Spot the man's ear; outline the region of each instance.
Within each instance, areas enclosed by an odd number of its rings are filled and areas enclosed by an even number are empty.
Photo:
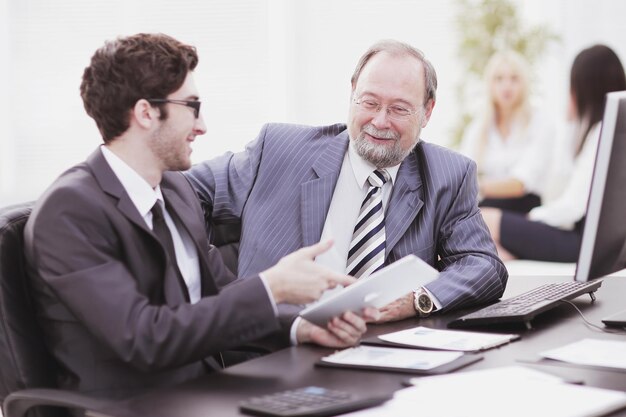
[[[139,99],[135,104],[131,111],[131,123],[133,119],[140,126],[148,130],[152,125],[158,118],[160,113],[159,109],[152,106],[148,101],[144,99]]]
[[[435,105],[435,100],[431,99],[432,100],[429,100],[425,107],[425,111],[424,118],[423,117],[421,128],[425,128],[426,127],[431,116]]]

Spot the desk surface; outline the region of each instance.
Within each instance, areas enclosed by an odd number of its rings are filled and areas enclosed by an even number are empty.
[[[286,349],[229,368],[170,389],[157,391],[119,403],[106,412],[119,417],[134,416],[175,417],[240,416],[238,402],[252,396],[310,385],[316,385],[362,393],[389,393],[402,388],[401,382],[409,375],[396,373],[373,371],[319,368],[312,366],[320,357],[329,354],[334,350],[311,346],[300,346]],[[533,329],[527,330],[521,325],[502,327],[497,331],[518,333],[522,336],[521,340],[484,352],[484,359],[463,369],[471,370],[518,364],[544,350],[561,346],[586,337],[621,340],[625,340],[625,335],[608,334],[588,328],[573,307],[566,304],[537,317],[533,322]],[[597,300],[594,304],[588,296],[579,297],[574,302],[591,322],[601,325],[600,319],[621,310],[626,309],[626,277],[612,277],[605,280],[597,293]],[[626,391],[626,373],[566,365],[540,364],[534,363],[530,367],[574,380],[583,380],[586,385]],[[370,325],[366,337],[421,325],[436,328],[446,328],[446,323],[469,310],[439,316],[434,315],[427,319],[410,319],[382,325]],[[572,279],[565,277],[533,277],[511,277],[505,294],[506,298],[544,283]],[[613,415],[626,417],[626,410]]]

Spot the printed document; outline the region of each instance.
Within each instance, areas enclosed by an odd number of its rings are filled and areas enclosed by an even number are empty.
[[[541,356],[550,359],[581,365],[586,365],[604,367],[614,369],[626,370],[626,342],[614,340],[584,339],[579,341],[554,349],[540,353]]]
[[[458,372],[446,375],[418,378],[416,386],[397,391],[392,399],[381,406],[343,415],[341,417],[413,417],[417,416],[484,417],[520,417],[539,416],[562,417],[582,417],[601,416],[626,407],[626,393],[623,392],[565,383],[550,375],[541,376],[539,371],[519,369],[522,367],[506,367],[479,371]]]
[[[432,349],[470,352],[484,350],[505,344],[513,340],[519,339],[519,335],[513,334],[503,334],[450,330],[434,329],[422,326],[377,336],[381,340],[401,345]]]
[[[366,346],[359,346],[357,347],[345,349],[323,358],[322,361],[338,364],[349,365],[358,365],[371,367],[398,368],[422,370],[430,370],[451,362],[464,355],[459,352],[443,352],[380,347]]]

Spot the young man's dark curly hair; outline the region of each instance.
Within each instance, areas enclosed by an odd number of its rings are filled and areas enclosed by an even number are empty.
[[[181,87],[188,73],[194,70],[198,63],[198,56],[194,47],[184,44],[169,36],[162,34],[143,34],[143,33],[106,42],[104,46],[97,50],[91,59],[90,65],[85,69],[80,89],[86,111],[95,121],[105,142],[109,142],[127,130],[129,126],[129,112],[139,99],[159,99],[164,98]],[[164,104],[159,104],[160,118],[166,120],[167,114]]]

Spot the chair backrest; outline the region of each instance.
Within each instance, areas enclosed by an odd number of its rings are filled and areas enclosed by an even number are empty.
[[[235,223],[217,224],[211,223],[211,232],[210,234],[212,243],[216,246],[220,253],[226,266],[237,276],[238,270],[238,263],[241,229],[241,223]]]
[[[23,229],[32,209],[32,202],[0,209],[0,401],[4,399],[11,392],[27,388],[55,387],[56,363],[44,346],[42,332],[37,322],[30,293],[30,288],[26,273],[23,249]]]

